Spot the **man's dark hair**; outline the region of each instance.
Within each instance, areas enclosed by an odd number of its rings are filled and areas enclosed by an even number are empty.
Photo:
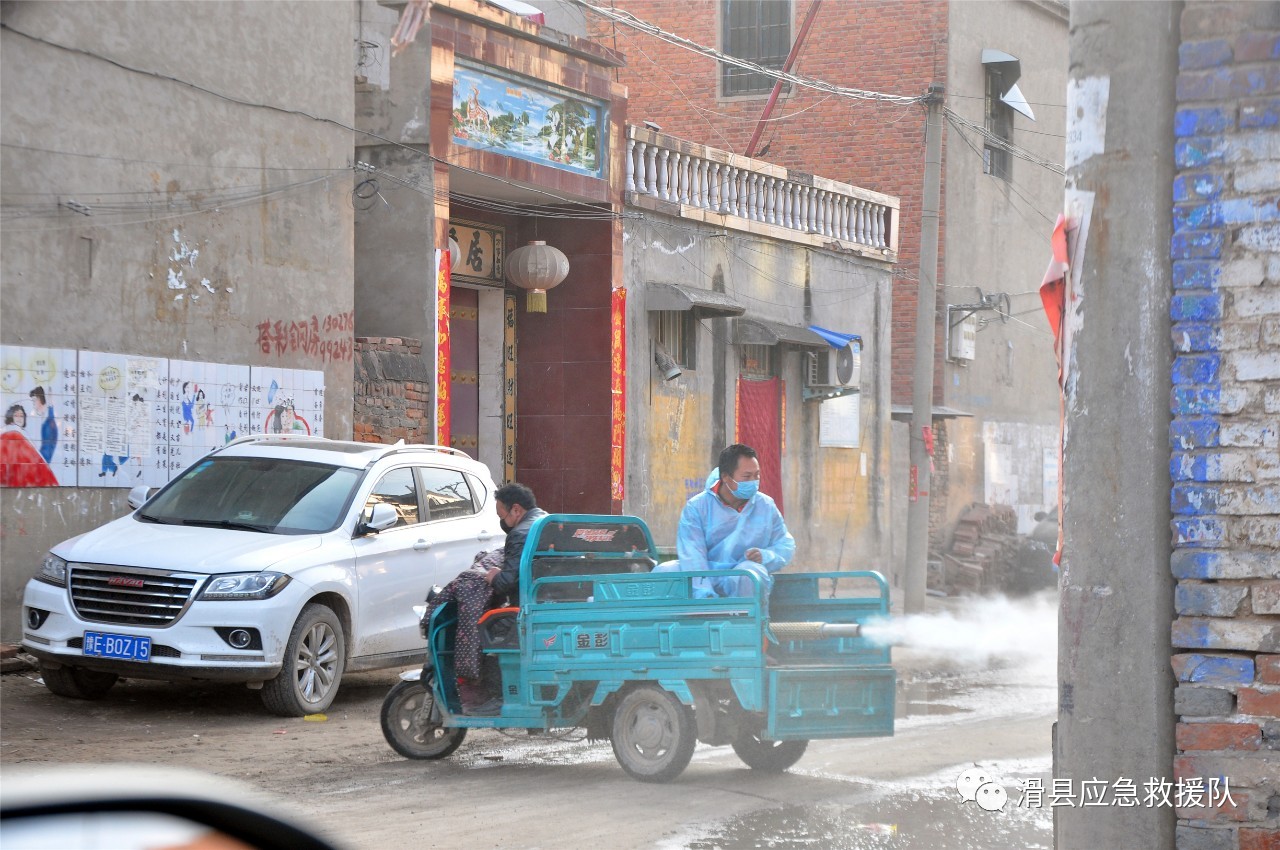
[[[37,386],[29,392],[29,397],[36,399],[43,405],[47,404],[44,390],[42,386]]]
[[[758,459],[756,451],[752,448],[743,444],[731,444],[721,451],[718,460],[718,466],[721,477],[727,476],[731,477],[735,474],[739,460],[743,457]]]
[[[502,486],[495,492],[495,499],[501,502],[509,507],[519,505],[527,511],[537,507],[533,491],[528,487],[522,484],[513,482]]]

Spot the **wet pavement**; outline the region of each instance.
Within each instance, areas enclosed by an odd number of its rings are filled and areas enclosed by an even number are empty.
[[[390,750],[381,736],[378,715],[382,698],[396,680],[394,671],[353,675],[320,722],[264,716],[255,693],[231,686],[124,681],[97,703],[59,699],[44,689],[35,670],[2,677],[0,758],[6,771],[15,765],[84,762],[145,762],[199,767],[284,796],[293,813],[338,845],[355,850],[396,846],[550,848],[573,846],[675,850],[916,850],[1032,850],[1052,847],[1052,809],[1020,807],[1022,782],[1035,777],[1050,785],[1050,728],[1057,711],[1053,653],[957,665],[945,656],[907,649],[893,651],[899,676],[894,737],[813,741],[799,763],[782,775],[748,770],[729,747],[698,746],[688,770],[666,786],[634,782],[619,769],[608,743],[586,741],[579,730],[560,735],[474,731],[452,757],[435,762],[407,761]],[[972,787],[967,801],[956,788],[959,777],[977,766],[985,779],[984,809]]]

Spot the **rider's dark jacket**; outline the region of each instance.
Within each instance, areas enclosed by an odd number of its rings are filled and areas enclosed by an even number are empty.
[[[539,518],[548,515],[545,510],[535,507],[527,512],[518,524],[508,532],[504,547],[504,560],[502,571],[493,579],[492,586],[495,597],[502,595],[515,595],[519,580],[519,568],[524,547],[532,524]]]

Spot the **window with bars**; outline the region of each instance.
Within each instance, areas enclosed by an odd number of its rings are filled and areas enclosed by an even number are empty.
[[[721,36],[723,53],[750,61],[768,68],[781,70],[791,47],[792,0],[721,0]],[[776,81],[771,77],[721,62],[721,92],[726,96],[768,93]],[[789,90],[789,85],[784,85],[784,91]]]
[[[657,328],[654,335],[655,339],[683,370],[692,370],[696,368],[696,323],[691,311],[655,311]]]
[[[738,346],[740,354],[739,365],[740,376],[751,379],[770,379],[779,376],[778,361],[778,347],[773,345],[761,345],[743,344]]]
[[[1012,142],[1013,120],[1013,109],[1001,99],[1002,92],[1006,90],[1003,84],[1003,74],[998,70],[988,67],[986,75],[985,116],[985,128],[990,134],[1006,141]],[[1011,180],[1011,156],[1009,150],[987,141],[984,147],[984,172],[1006,180]]]

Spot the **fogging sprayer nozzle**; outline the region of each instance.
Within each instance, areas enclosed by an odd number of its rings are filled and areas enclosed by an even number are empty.
[[[856,623],[848,624],[835,624],[819,622],[784,622],[770,624],[770,629],[779,640],[810,640],[828,638],[857,637],[861,635],[861,625]]]

